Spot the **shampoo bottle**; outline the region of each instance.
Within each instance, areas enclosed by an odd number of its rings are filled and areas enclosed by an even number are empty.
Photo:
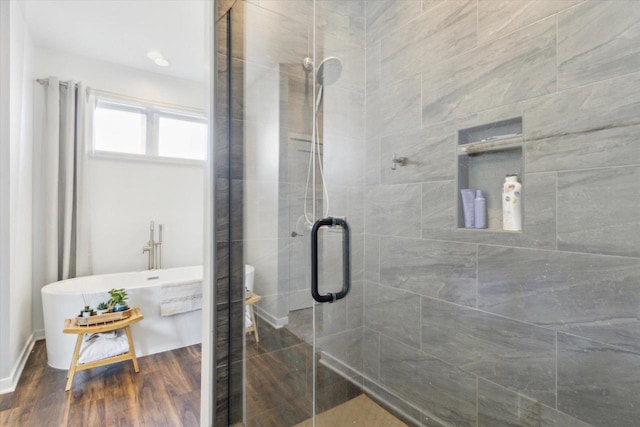
[[[474,209],[474,197],[475,191],[472,189],[461,189],[461,195],[463,207],[463,211],[464,223],[465,228],[475,228]]]
[[[522,231],[522,205],[521,201],[522,195],[522,186],[517,180],[517,175],[507,175],[503,187],[502,197],[503,217],[503,229],[510,231]]]
[[[475,228],[479,229],[483,229],[487,228],[486,211],[486,201],[483,195],[481,190],[477,190],[474,201],[474,210]]]

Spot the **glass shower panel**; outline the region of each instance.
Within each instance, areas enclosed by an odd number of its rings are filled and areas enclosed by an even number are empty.
[[[317,419],[325,423],[338,419],[346,424],[358,423],[362,410],[354,410],[354,399],[362,394],[363,344],[364,215],[364,144],[365,84],[364,73],[365,49],[364,1],[350,1],[320,0],[315,2],[315,20],[316,124],[320,158],[317,183],[323,197],[316,216],[345,218],[350,227],[351,288],[347,297],[333,303],[316,303],[314,307],[315,334],[314,359],[316,366],[315,408]],[[319,294],[338,291],[342,288],[344,262],[342,250],[344,229],[337,227],[321,229],[319,241]]]
[[[260,300],[246,308],[256,313],[257,331],[245,334],[244,425],[295,425],[313,417],[313,376],[311,315],[298,312],[311,309],[311,300],[308,284],[309,258],[308,254],[309,228],[305,221],[305,184],[307,189],[307,215],[312,218],[313,181],[307,182],[308,162],[312,138],[313,78],[303,66],[304,59],[310,56],[313,10],[311,1],[266,1],[258,2],[236,2],[232,8],[234,32],[239,34],[232,44],[234,55],[233,75],[242,75],[242,84],[234,87],[242,114],[233,125],[242,131],[241,154],[244,173],[237,189],[243,196],[243,231],[242,240],[245,263],[255,268],[252,291]],[[246,326],[253,320],[248,315]]]

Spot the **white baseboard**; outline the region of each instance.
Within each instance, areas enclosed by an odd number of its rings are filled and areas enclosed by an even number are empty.
[[[288,316],[280,318],[275,317],[258,306],[254,304],[255,315],[259,317],[275,329],[279,329],[285,326],[290,322]]]
[[[15,391],[16,387],[36,340],[35,337],[37,333],[33,332],[27,341],[9,377],[5,378],[0,378],[0,394],[9,393]]]
[[[45,338],[45,329],[38,329],[33,332],[34,337],[34,341],[38,341],[46,339]]]

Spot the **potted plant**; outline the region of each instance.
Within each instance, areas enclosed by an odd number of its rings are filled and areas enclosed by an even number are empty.
[[[109,307],[107,303],[105,302],[101,302],[97,307],[96,311],[98,315],[101,315],[106,313],[109,311]]]
[[[91,316],[93,311],[90,307],[89,305],[85,305],[84,309],[82,311],[82,317],[89,317]]]
[[[125,289],[114,289],[109,290],[110,299],[108,304],[113,306],[113,311],[115,312],[124,311],[128,309],[128,305],[126,304],[126,300],[128,296]]]
[[[81,310],[81,316],[84,317],[89,317],[93,314],[93,310],[90,307],[91,298],[88,298],[84,293],[82,294],[83,300],[85,305],[83,310]]]

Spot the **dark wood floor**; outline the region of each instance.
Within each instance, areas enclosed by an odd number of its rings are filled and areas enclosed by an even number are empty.
[[[154,355],[139,358],[140,373],[135,373],[130,361],[123,362],[79,372],[75,375],[72,390],[65,393],[66,371],[54,369],[47,365],[45,341],[37,341],[29,358],[15,392],[0,395],[0,426],[24,426],[45,427],[68,426],[151,426],[155,427],[172,426],[198,426],[200,410],[200,381],[201,351],[200,344]]]

